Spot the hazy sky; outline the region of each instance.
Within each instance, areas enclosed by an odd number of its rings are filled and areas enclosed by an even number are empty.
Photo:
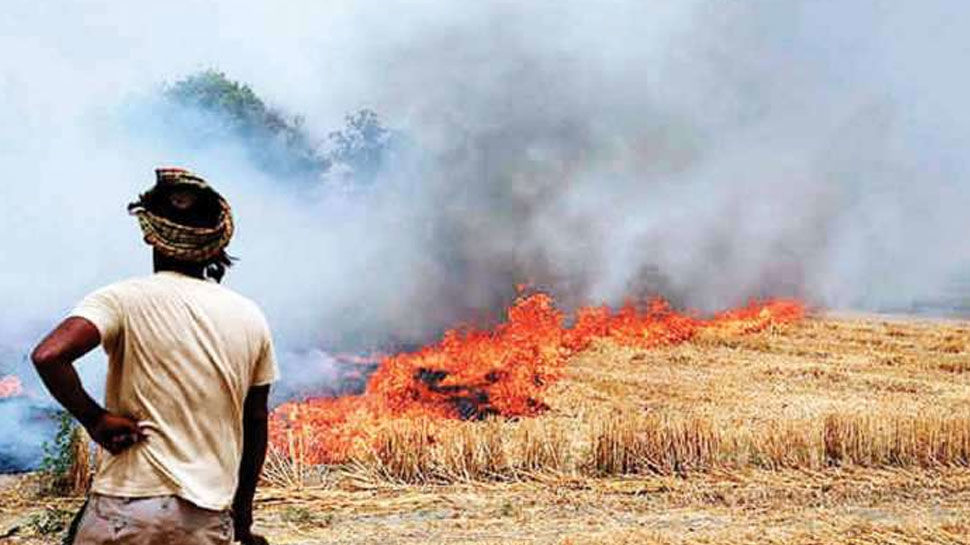
[[[820,306],[897,309],[944,292],[970,265],[966,143],[970,134],[964,61],[970,41],[966,3],[957,1],[893,2],[750,1],[614,2],[40,2],[7,0],[0,28],[0,157],[7,179],[0,187],[0,337],[10,346],[27,346],[89,289],[148,269],[148,253],[124,207],[162,163],[189,166],[212,180],[234,203],[240,228],[232,249],[242,260],[227,282],[262,303],[288,348],[335,342],[428,339],[449,324],[488,315],[513,295],[515,282],[534,282],[569,303],[611,301],[659,289],[680,303],[710,309],[765,295],[799,295]],[[201,148],[159,132],[154,100],[161,85],[204,68],[219,68],[285,112],[302,115],[317,139],[340,126],[344,113],[371,107],[413,144],[389,163],[374,194],[334,196],[321,189],[308,196],[258,171],[230,140]]]

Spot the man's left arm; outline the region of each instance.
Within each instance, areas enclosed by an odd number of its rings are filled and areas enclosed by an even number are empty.
[[[253,503],[256,489],[265,459],[268,440],[268,400],[270,385],[251,386],[244,403],[243,426],[243,452],[238,475],[239,480],[233,503],[233,512],[236,540],[245,545],[259,545],[268,543],[263,537],[252,533],[251,528],[253,520]]]

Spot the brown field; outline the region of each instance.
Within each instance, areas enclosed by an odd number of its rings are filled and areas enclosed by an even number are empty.
[[[567,378],[553,386],[547,400],[552,410],[537,419],[475,423],[429,421],[388,423],[372,447],[360,449],[351,465],[327,468],[303,467],[276,451],[267,468],[268,485],[260,493],[256,524],[275,543],[434,544],[797,543],[970,543],[970,324],[864,316],[812,317],[801,323],[746,336],[714,331],[672,349],[640,350],[600,342],[571,359]],[[55,543],[54,535],[43,536],[44,524],[78,505],[78,499],[38,497],[30,477],[0,481],[0,543]]]

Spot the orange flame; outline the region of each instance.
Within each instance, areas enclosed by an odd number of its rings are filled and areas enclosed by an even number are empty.
[[[706,319],[676,312],[663,300],[652,301],[643,312],[631,303],[614,312],[607,307],[588,307],[577,310],[572,327],[565,327],[566,315],[556,308],[550,296],[540,293],[522,297],[507,312],[507,320],[491,331],[449,330],[440,342],[414,352],[384,356],[362,395],[284,403],[274,411],[270,433],[273,445],[292,454],[293,430],[306,432],[298,454],[306,463],[334,463],[346,460],[355,445],[366,444],[383,419],[424,417],[478,419],[494,415],[508,417],[537,415],[548,408],[541,396],[548,387],[562,376],[569,356],[588,347],[594,339],[605,338],[622,345],[650,348],[687,342],[703,329],[730,336],[762,331],[772,325],[797,321],[805,315],[804,304],[789,300],[774,300],[727,311]]]
[[[18,377],[11,375],[0,377],[0,399],[15,397],[23,395],[23,389],[21,381]]]

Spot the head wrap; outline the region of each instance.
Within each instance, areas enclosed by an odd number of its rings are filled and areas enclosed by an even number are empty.
[[[129,213],[136,216],[144,236],[144,241],[165,256],[183,261],[204,262],[214,259],[222,253],[233,235],[234,227],[230,206],[222,196],[208,185],[203,178],[187,170],[179,168],[158,168],[156,172],[156,185],[139,196],[139,200],[128,205]],[[160,198],[166,199],[169,206],[176,209],[190,206],[202,199],[214,199],[219,209],[218,217],[214,225],[199,226],[187,225],[159,215],[156,207],[151,205]]]

